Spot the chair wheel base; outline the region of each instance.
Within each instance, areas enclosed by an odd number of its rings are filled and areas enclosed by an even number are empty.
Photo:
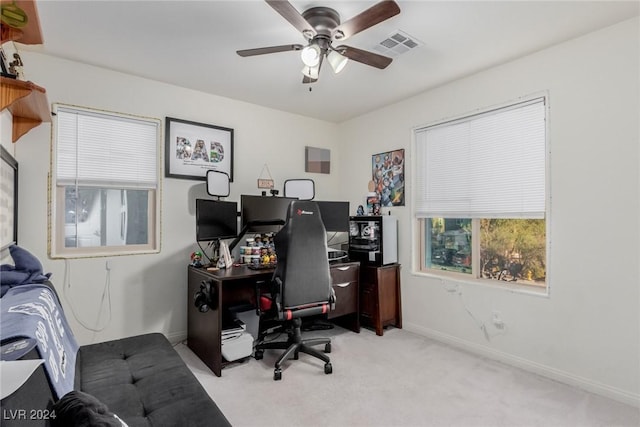
[[[324,370],[325,374],[331,374],[332,372],[332,366],[330,362],[327,362],[324,367]]]

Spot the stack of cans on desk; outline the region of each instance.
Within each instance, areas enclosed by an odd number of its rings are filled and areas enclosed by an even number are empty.
[[[276,256],[273,241],[273,233],[268,233],[264,234],[256,234],[254,237],[246,239],[246,245],[240,247],[240,261],[245,264],[262,265],[275,265],[276,261]]]

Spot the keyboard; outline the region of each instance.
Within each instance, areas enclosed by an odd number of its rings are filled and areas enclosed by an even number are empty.
[[[274,269],[276,265],[277,264],[268,263],[270,264],[251,264],[247,265],[248,268],[254,270],[259,270]]]

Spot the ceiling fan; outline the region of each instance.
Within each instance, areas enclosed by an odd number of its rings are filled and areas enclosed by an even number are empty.
[[[349,59],[381,69],[385,68],[392,62],[391,58],[371,52],[344,45],[334,47],[332,42],[341,42],[358,33],[390,18],[400,13],[400,8],[394,0],[385,0],[378,3],[345,22],[341,23],[339,13],[330,7],[313,7],[301,13],[287,0],[265,0],[271,7],[302,33],[307,42],[306,46],[299,44],[292,44],[250,49],[238,50],[237,54],[244,57],[288,51],[301,51],[301,58],[304,64],[303,73],[303,83],[312,83],[317,81],[322,63],[325,57],[330,64],[335,73],[341,72]]]

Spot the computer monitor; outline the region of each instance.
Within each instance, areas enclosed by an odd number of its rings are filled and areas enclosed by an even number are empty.
[[[349,232],[349,211],[350,207],[349,202],[337,201],[317,201],[322,219],[327,232]]]
[[[295,198],[290,198],[270,196],[241,195],[241,211],[242,223],[243,229],[250,221],[263,220],[279,220],[286,221],[288,208],[291,201],[298,200]],[[280,230],[283,225],[253,225],[248,228],[248,232],[264,233],[265,232],[276,232]]]
[[[218,239],[235,238],[237,235],[237,203],[235,202],[204,199],[196,199],[196,241],[209,241]]]

